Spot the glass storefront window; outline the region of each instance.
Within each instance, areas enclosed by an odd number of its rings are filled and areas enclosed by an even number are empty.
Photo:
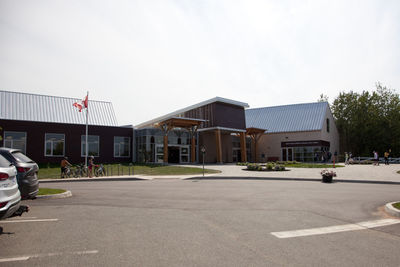
[[[115,136],[114,139],[114,157],[129,157],[130,155],[130,138],[128,137],[123,137]]]
[[[21,150],[25,155],[26,153],[26,132],[19,132],[9,131],[5,131],[4,134],[4,147],[12,148]]]
[[[88,136],[88,156],[92,156],[97,157],[99,156],[99,136],[89,135]],[[86,154],[86,144],[85,146],[86,140],[86,135],[81,135],[81,155],[83,158]]]
[[[51,134],[46,133],[45,136],[45,156],[64,156],[64,152],[65,136],[64,134]]]

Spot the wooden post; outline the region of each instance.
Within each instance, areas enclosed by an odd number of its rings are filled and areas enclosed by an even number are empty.
[[[255,163],[259,162],[257,160],[257,142],[256,138],[253,138],[254,150],[254,163]]]
[[[167,164],[168,162],[168,133],[165,133],[163,141],[164,146],[163,149],[163,160],[164,164]]]
[[[247,157],[246,140],[246,136],[244,132],[241,132],[240,135],[240,139],[241,155],[241,162],[247,162]]]
[[[191,139],[191,162],[194,163],[196,162],[196,149],[195,136],[193,135]]]
[[[216,147],[217,159],[217,163],[222,163],[222,150],[221,137],[221,133],[219,129],[218,128],[215,132],[216,140]]]

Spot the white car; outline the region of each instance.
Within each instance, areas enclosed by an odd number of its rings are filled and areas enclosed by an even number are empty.
[[[16,167],[1,155],[0,156],[0,220],[7,218],[15,214],[20,208],[21,197],[20,192],[18,188],[17,177],[17,172]]]

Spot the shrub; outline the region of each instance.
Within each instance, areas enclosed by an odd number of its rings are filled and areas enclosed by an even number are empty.
[[[270,163],[269,162],[266,166],[266,170],[268,171],[272,171],[274,169],[275,165],[276,164]]]
[[[247,166],[247,170],[256,171],[262,171],[262,166],[255,164],[248,164]]]
[[[274,169],[276,171],[285,171],[285,166],[281,165],[276,165]]]

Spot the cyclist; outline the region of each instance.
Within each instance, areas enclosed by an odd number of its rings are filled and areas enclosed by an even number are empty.
[[[61,161],[61,177],[63,178],[65,175],[69,166],[71,166],[73,165],[68,162],[68,157],[64,157]]]

